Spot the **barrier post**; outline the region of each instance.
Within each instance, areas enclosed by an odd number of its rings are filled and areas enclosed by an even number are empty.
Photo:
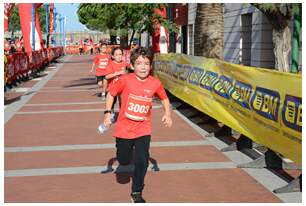
[[[296,170],[300,170],[302,166],[290,165],[286,162],[284,162],[280,156],[273,151],[269,149],[263,154],[263,155],[256,159],[250,162],[237,165],[238,168],[266,168],[281,169]]]
[[[228,146],[224,148],[221,149],[222,152],[232,151],[236,150],[251,149],[253,148],[253,141],[250,139],[243,135],[242,135],[236,140],[238,141],[234,142]]]
[[[299,192],[302,192],[302,174],[300,174],[299,177],[296,178],[290,182],[286,185],[280,188],[273,190],[273,192],[278,194],[279,193]]]

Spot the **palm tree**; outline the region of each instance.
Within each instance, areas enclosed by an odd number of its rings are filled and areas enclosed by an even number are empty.
[[[196,56],[203,56],[213,58],[223,59],[223,39],[224,31],[223,8],[223,4],[217,3],[210,3],[208,4],[197,4],[197,10],[195,24],[195,37],[194,50]]]

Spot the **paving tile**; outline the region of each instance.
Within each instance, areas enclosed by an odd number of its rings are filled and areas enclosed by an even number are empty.
[[[148,172],[146,177],[145,188],[143,192],[144,196],[148,202],[164,203],[168,202],[187,203],[209,203],[277,203],[281,202],[274,194],[268,191],[261,185],[240,169],[220,169],[216,170],[200,170]],[[43,176],[31,177],[12,177],[3,179],[5,188],[4,197],[4,202],[102,202],[108,203],[115,202],[130,202],[129,193],[130,193],[131,181],[128,174],[125,179],[123,175],[118,175],[111,173],[105,174],[92,174],[70,175]]]

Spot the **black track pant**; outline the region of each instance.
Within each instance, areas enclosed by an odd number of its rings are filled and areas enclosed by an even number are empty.
[[[134,158],[135,168],[132,179],[132,192],[140,192],[143,190],[144,186],[144,180],[147,170],[149,158],[149,153],[150,141],[151,137],[150,135],[146,135],[135,139],[128,139],[116,138],[117,158],[117,159],[121,165],[127,165],[132,161],[133,155],[133,150],[135,155]]]

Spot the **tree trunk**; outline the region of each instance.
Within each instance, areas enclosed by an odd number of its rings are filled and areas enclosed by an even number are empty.
[[[130,38],[129,45],[128,46],[130,47],[133,41],[135,33],[135,29],[134,31],[133,29],[132,34]]]
[[[223,59],[223,34],[224,29],[223,10],[223,4],[210,4],[204,3],[206,4],[197,4],[197,10],[195,24],[195,37],[194,50],[196,56],[203,56],[213,58]]]
[[[120,36],[120,47],[123,49],[127,49],[128,47],[128,35],[123,35],[125,36]]]
[[[288,26],[283,29],[278,29],[280,30],[273,29],[272,38],[274,47],[275,63],[275,69],[281,71],[285,72],[289,72],[290,71],[288,58],[291,50],[291,33],[289,28]]]
[[[110,44],[114,45],[118,43],[117,42],[116,37],[117,39],[116,35],[110,35]]]

